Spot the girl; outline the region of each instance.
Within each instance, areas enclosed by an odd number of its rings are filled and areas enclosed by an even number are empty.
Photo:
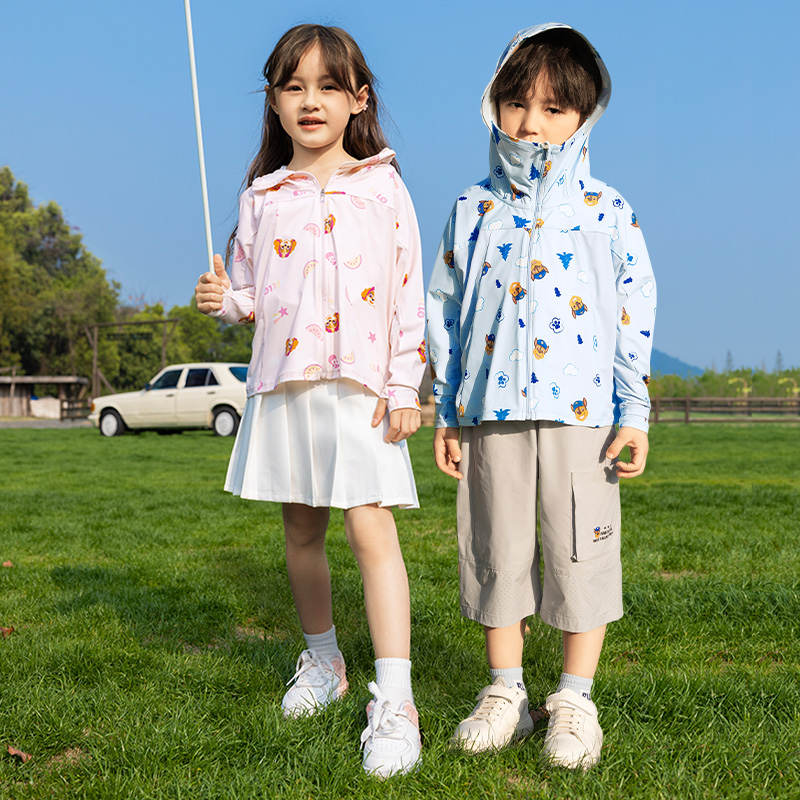
[[[368,685],[374,696],[367,708],[368,725],[362,736],[365,771],[384,776],[410,770],[420,756],[418,719],[411,688],[409,589],[391,506],[417,507],[417,495],[405,440],[421,423],[417,391],[425,360],[423,292],[419,236],[414,210],[380,126],[373,77],[357,44],[344,30],[316,25],[299,25],[283,35],[265,64],[266,100],[261,147],[247,174],[237,225],[227,247],[234,261],[229,280],[220,257],[215,256],[215,272],[202,275],[196,287],[197,307],[228,322],[254,323],[253,351],[247,379],[247,403],[232,454],[225,489],[244,498],[282,502],[289,579],[306,643],[282,706],[285,717],[318,712],[347,691],[346,667],[335,636],[325,538],[331,506],[344,509],[346,535],[361,570],[368,623],[376,657],[377,680]]]

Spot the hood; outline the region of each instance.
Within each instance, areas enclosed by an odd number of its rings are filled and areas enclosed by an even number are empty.
[[[576,193],[581,192],[590,175],[588,148],[589,132],[608,106],[611,90],[610,77],[603,61],[586,37],[566,24],[546,23],[525,29],[516,34],[499,59],[492,79],[483,94],[481,109],[484,122],[491,133],[490,148],[490,182],[492,191],[506,201],[527,206],[534,202],[543,206],[551,206]],[[574,135],[563,144],[555,145],[516,140],[501,131],[495,118],[494,104],[490,100],[491,87],[500,70],[521,44],[545,31],[560,28],[572,30],[583,38],[595,57],[602,80],[602,88],[596,108]]]

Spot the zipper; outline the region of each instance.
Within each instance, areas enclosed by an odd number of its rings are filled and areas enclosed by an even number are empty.
[[[327,320],[333,316],[332,305],[329,301],[332,295],[328,268],[332,266],[326,258],[325,235],[326,200],[324,188],[318,183],[319,187],[320,215],[319,260],[317,269],[320,273],[321,278],[320,282],[322,290],[320,299],[323,305],[323,330],[321,375],[326,377],[329,366],[329,350],[328,341],[329,337],[336,336],[336,331],[329,333],[327,329]]]
[[[530,309],[534,299],[533,293],[534,283],[531,272],[533,257],[537,251],[538,240],[534,241],[534,233],[537,229],[536,224],[540,216],[540,209],[543,202],[544,190],[546,183],[547,175],[544,171],[548,158],[550,147],[550,143],[544,143],[543,148],[542,168],[537,184],[536,197],[533,210],[532,228],[531,232],[526,270],[528,289],[528,308]],[[533,385],[527,375],[532,374],[535,362],[532,356],[533,352],[534,328],[532,323],[533,315],[529,312],[526,323],[527,333],[526,361],[528,368],[525,378],[527,387],[531,387],[529,392],[526,388],[526,396],[529,418],[531,418],[533,397]]]

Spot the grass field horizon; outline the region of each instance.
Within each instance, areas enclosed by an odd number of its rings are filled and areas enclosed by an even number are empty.
[[[3,475],[0,560],[14,565],[0,569],[0,626],[15,631],[0,641],[0,797],[174,798],[465,798],[795,798],[800,796],[800,547],[800,426],[764,425],[656,426],[651,430],[651,453],[645,475],[622,486],[625,617],[610,626],[594,689],[605,737],[602,761],[586,775],[545,768],[538,761],[544,730],[541,722],[531,738],[496,755],[469,756],[449,750],[448,739],[487,679],[482,631],[459,614],[454,510],[455,484],[434,469],[430,455],[431,429],[422,429],[410,442],[422,509],[395,514],[411,581],[413,678],[424,738],[424,759],[417,773],[383,783],[362,775],[358,748],[373,661],[357,567],[345,541],[341,515],[333,513],[328,548],[333,577],[335,621],[352,689],[340,703],[317,717],[285,723],[278,706],[303,644],[284,568],[280,508],[229,497],[221,489],[232,442],[204,432],[102,439],[95,430],[1,430]],[[555,686],[560,670],[559,635],[533,619],[523,658],[531,706],[539,706]],[[10,746],[33,756],[26,764],[7,753]]]

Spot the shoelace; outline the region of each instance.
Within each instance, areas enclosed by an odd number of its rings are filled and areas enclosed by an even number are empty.
[[[287,686],[298,681],[302,677],[304,678],[303,683],[310,686],[319,687],[324,686],[329,680],[329,675],[335,674],[333,666],[331,662],[327,657],[319,655],[314,649],[309,649],[302,652],[296,664],[296,674],[287,682]]]
[[[548,737],[556,735],[560,733],[571,733],[578,735],[581,729],[584,713],[582,710],[570,705],[560,705],[552,712],[552,723],[549,728],[548,733]]]
[[[361,733],[361,743],[362,749],[375,733],[379,733],[381,737],[392,738],[402,738],[409,720],[407,712],[391,708],[389,700],[380,690],[376,683],[370,682],[367,687],[373,694],[375,699],[371,715],[369,719],[367,728]]]
[[[506,697],[492,694],[490,690],[481,700],[470,716],[473,718],[483,720],[491,720],[501,715],[510,702]]]

